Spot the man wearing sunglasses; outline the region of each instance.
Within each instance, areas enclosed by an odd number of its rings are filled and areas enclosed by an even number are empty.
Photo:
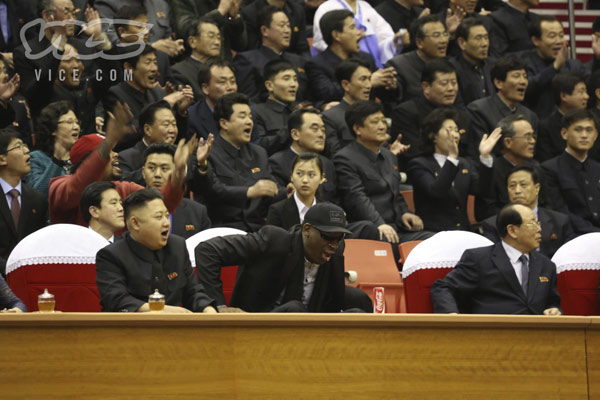
[[[219,237],[200,243],[194,250],[199,279],[210,297],[216,299],[218,307],[225,304],[220,278],[221,266],[240,265],[230,304],[249,312],[338,312],[342,311],[367,312],[372,311],[372,303],[366,294],[358,289],[344,286],[344,235],[352,233],[347,229],[345,213],[340,207],[328,202],[321,202],[311,207],[306,214],[302,225],[298,225],[288,231],[272,226],[266,226],[253,234]]]
[[[532,209],[523,204],[507,205],[498,214],[496,226],[502,241],[491,246],[469,249],[465,251],[455,268],[442,280],[436,280],[431,289],[431,298],[435,313],[459,313],[459,308],[463,313],[484,314],[529,314],[560,315],[560,297],[556,289],[556,265],[542,254],[536,251],[542,239],[541,225]]]

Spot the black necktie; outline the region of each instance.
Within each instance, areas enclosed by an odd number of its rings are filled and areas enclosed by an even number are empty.
[[[17,189],[12,189],[8,192],[12,198],[11,203],[11,213],[15,227],[16,230],[18,227],[18,223],[20,214],[19,193]]]
[[[523,255],[519,256],[519,260],[522,264],[521,277],[521,285],[525,295],[527,295],[528,277],[529,270],[528,265],[528,260],[527,256]]]

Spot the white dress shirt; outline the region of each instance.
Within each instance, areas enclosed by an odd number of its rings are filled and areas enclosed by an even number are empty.
[[[506,243],[507,242],[501,241],[502,245],[505,251],[514,270],[520,285],[522,285],[522,264],[519,258],[524,254],[529,262],[529,255],[527,254],[522,253],[518,250]]]

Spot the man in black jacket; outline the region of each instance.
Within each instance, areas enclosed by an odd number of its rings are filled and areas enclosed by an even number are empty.
[[[225,304],[220,278],[221,267],[227,265],[241,265],[231,299],[231,306],[250,312],[339,312],[355,306],[366,312],[372,311],[372,303],[366,294],[355,288],[345,286],[344,275],[343,239],[345,234],[351,233],[346,227],[345,213],[340,207],[325,202],[314,205],[306,214],[303,225],[289,231],[268,225],[255,233],[247,235],[234,235],[216,238],[200,243],[195,250],[199,278],[218,305]]]

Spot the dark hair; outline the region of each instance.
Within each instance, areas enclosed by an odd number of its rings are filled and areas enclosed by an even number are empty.
[[[381,104],[366,100],[362,100],[356,102],[349,106],[345,113],[345,120],[348,127],[351,133],[355,136],[353,125],[363,126],[365,121],[369,116],[378,112],[383,112],[383,108]]]
[[[130,6],[126,5],[119,8],[114,16],[115,20],[126,20],[130,21],[135,19],[140,16],[147,15],[147,10],[144,6],[140,5],[136,5]],[[117,21],[114,25],[114,29],[119,37],[118,29],[122,27],[122,28],[126,29],[129,24],[127,23],[117,23]]]
[[[122,60],[123,64],[127,63],[132,67],[130,68],[135,69],[140,58],[150,53],[155,54],[156,52],[152,46],[148,44],[144,44],[140,46],[144,47],[143,48],[141,53],[139,54]]]
[[[42,12],[45,11],[50,11],[48,12],[54,11],[54,0],[39,0],[37,3],[37,15],[38,17],[42,17]]]
[[[7,153],[8,147],[10,143],[13,139],[20,139],[20,136],[19,132],[12,128],[4,128],[0,130],[0,155],[3,155]]]
[[[588,79],[587,85],[587,89],[589,97],[588,104],[588,108],[596,107],[597,102],[596,93],[595,95],[596,90],[600,88],[600,70],[598,70],[591,74],[591,75]]]
[[[265,82],[274,79],[277,74],[283,71],[291,70],[295,70],[295,68],[289,61],[277,58],[266,63],[263,69],[263,79]]]
[[[431,85],[435,81],[437,73],[456,73],[456,69],[447,59],[441,58],[443,59],[436,59],[425,63],[425,65],[421,75],[421,82],[426,82]]]
[[[100,208],[101,203],[102,199],[102,194],[106,191],[110,189],[116,189],[116,185],[112,182],[108,181],[97,181],[90,184],[82,191],[80,201],[80,209],[83,219],[88,225],[92,217],[89,212],[89,207],[94,206]]]
[[[417,19],[411,23],[409,30],[410,32],[410,36],[415,38],[422,39],[426,37],[426,33],[424,28],[426,24],[434,22],[439,22],[443,24],[441,20],[440,15],[436,14],[430,14],[430,15]]]
[[[236,104],[245,104],[249,106],[250,102],[248,96],[242,93],[236,93],[231,93],[224,95],[218,99],[214,107],[213,116],[218,126],[220,126],[219,123],[220,119],[230,120],[231,116],[233,113],[233,106]]]
[[[523,171],[527,172],[531,175],[532,181],[536,184],[540,183],[540,179],[539,174],[537,170],[533,165],[528,162],[519,165],[510,170],[510,171],[506,178],[506,183],[508,183],[508,181],[511,175],[518,172]]]
[[[563,72],[555,75],[552,81],[552,87],[555,104],[559,105],[561,102],[561,93],[563,93],[571,95],[574,91],[575,87],[580,83],[585,81],[582,76],[574,73],[568,72]]]
[[[456,38],[462,38],[466,41],[468,41],[471,29],[476,26],[481,26],[485,27],[483,20],[476,16],[472,16],[474,17],[469,17],[462,20],[462,21],[457,28],[455,34]]]
[[[258,16],[258,24],[259,28],[263,26],[269,28],[272,22],[274,14],[280,12],[285,12],[280,8],[272,5],[268,5],[268,6],[262,9]]]
[[[42,151],[51,157],[54,152],[54,148],[55,136],[52,135],[56,130],[58,126],[58,121],[61,116],[66,114],[70,111],[74,111],[72,103],[68,101],[58,101],[49,104],[42,109],[37,120],[36,139],[36,148]]]
[[[161,100],[156,102],[148,104],[142,109],[138,118],[139,127],[143,134],[143,129],[146,124],[153,125],[155,121],[155,115],[157,111],[164,109],[172,110],[170,105],[166,100]]]
[[[143,158],[144,164],[149,156],[153,154],[170,154],[174,159],[176,148],[174,145],[168,143],[162,142],[155,142],[150,145],[144,150],[143,154]]]
[[[129,218],[132,212],[144,206],[149,202],[156,199],[163,199],[162,194],[158,190],[149,188],[144,188],[146,189],[141,189],[132,193],[124,200],[123,205],[125,218],[126,222]]]
[[[332,45],[333,39],[333,31],[343,32],[344,27],[344,21],[349,17],[354,18],[354,14],[349,10],[343,9],[333,10],[326,13],[322,16],[319,22],[319,26],[323,37],[323,39],[328,46]]]
[[[600,17],[597,17],[594,21],[592,25],[592,31],[593,33],[600,32]]]
[[[532,18],[528,25],[528,35],[530,38],[533,37],[540,39],[542,34],[542,27],[541,29],[542,22],[556,22],[561,23],[555,16],[549,15],[540,15],[536,18]]]
[[[458,115],[457,111],[450,107],[439,107],[430,112],[423,120],[421,127],[422,149],[422,153],[428,155],[433,154],[435,150],[434,138],[442,127],[443,123],[447,120],[453,120],[458,126]]]
[[[514,136],[516,132],[514,125],[515,122],[523,120],[529,122],[529,120],[522,114],[510,114],[503,118],[498,122],[497,127],[501,128],[502,138],[509,138]]]
[[[499,58],[491,70],[491,75],[492,81],[496,79],[502,82],[505,82],[508,72],[516,70],[526,70],[526,66],[522,59],[515,55],[502,56],[504,57]]]
[[[310,113],[313,114],[321,115],[317,109],[313,108],[305,108],[296,110],[289,115],[287,124],[289,133],[294,129],[300,130],[302,125],[304,122],[304,114]]]
[[[290,177],[291,176],[296,165],[301,162],[312,161],[314,161],[319,169],[321,173],[322,176],[323,174],[323,163],[320,156],[316,153],[312,152],[303,152],[295,157],[293,161],[292,166],[290,173]]]
[[[213,20],[208,18],[205,16],[199,18],[195,18],[191,23],[187,33],[187,37],[193,36],[191,37],[199,36],[201,33],[201,25],[204,24],[210,24],[214,25],[218,28],[219,27],[217,23]]]
[[[579,110],[571,111],[563,116],[562,121],[562,128],[567,129],[572,125],[577,122],[583,120],[589,119],[593,121],[595,127],[599,126],[596,121],[595,117],[591,110],[587,109],[581,109]]]
[[[201,87],[204,83],[205,84],[209,85],[211,77],[211,71],[210,71],[213,66],[220,67],[224,68],[225,67],[229,68],[232,72],[236,72],[235,71],[231,63],[227,60],[220,57],[218,57],[208,61],[208,62],[204,63],[199,67],[198,72],[198,83]]]
[[[496,228],[501,238],[506,237],[507,233],[507,225],[515,225],[519,226],[523,223],[522,218],[520,214],[515,208],[515,204],[510,204],[503,207],[498,214],[496,221]]]
[[[337,81],[341,83],[344,80],[350,81],[352,76],[356,70],[360,67],[366,67],[369,71],[370,67],[366,60],[356,57],[352,57],[339,63],[335,69],[335,76]]]

